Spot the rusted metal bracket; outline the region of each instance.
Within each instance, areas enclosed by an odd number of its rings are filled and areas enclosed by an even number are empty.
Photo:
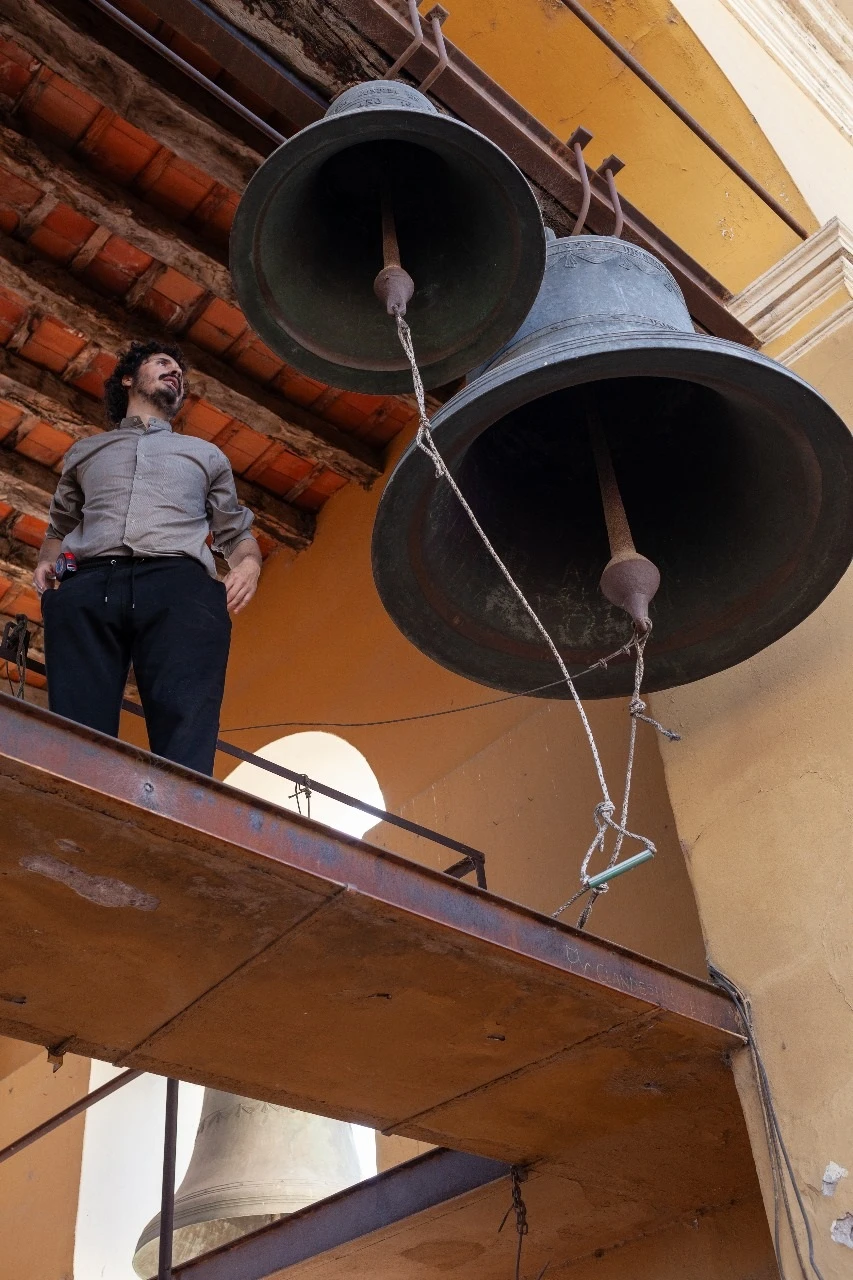
[[[448,66],[449,58],[441,26],[450,14],[442,5],[436,3],[422,19],[430,23],[438,54],[438,63],[418,87],[421,92],[426,93]],[[421,16],[418,9],[417,0],[408,0],[409,15],[414,37],[412,41],[385,74],[384,79],[393,80],[400,73],[425,43]]]
[[[74,1037],[68,1037],[47,1049],[47,1060],[52,1066],[54,1075],[62,1066],[65,1054],[73,1043]]]
[[[611,154],[602,161],[596,172],[604,178],[607,184],[610,200],[614,212],[615,222],[612,234],[616,239],[621,238],[624,227],[624,215],[615,182],[615,175],[625,168],[625,164],[618,156]]]
[[[443,24],[450,14],[441,4],[436,4],[425,16],[427,21],[431,23],[433,35],[437,48],[439,60],[437,66],[427,76],[418,87],[423,94],[428,91],[448,66],[449,59],[442,29]]]
[[[421,23],[421,19],[418,9],[417,0],[408,0],[409,15],[414,37],[412,41],[385,74],[384,79],[393,80],[424,44],[424,37]]]
[[[578,126],[567,141],[567,145],[573,150],[575,161],[582,187],[582,201],[574,227],[571,232],[572,237],[580,235],[584,228],[591,201],[591,188],[586,163],[583,157],[583,150],[592,139],[594,135],[583,126]]]

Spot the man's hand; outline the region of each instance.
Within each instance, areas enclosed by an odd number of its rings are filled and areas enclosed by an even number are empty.
[[[37,593],[41,596],[47,589],[56,589],[59,585],[59,580],[55,577],[54,565],[61,548],[61,539],[51,538],[46,538],[41,546],[37,566],[34,572],[33,581]]]
[[[243,610],[253,597],[256,591],[262,564],[260,551],[253,536],[240,541],[229,561],[230,571],[224,580],[226,588],[226,601],[229,612],[236,614]]]

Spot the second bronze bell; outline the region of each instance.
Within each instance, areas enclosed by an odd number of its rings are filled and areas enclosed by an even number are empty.
[[[647,608],[653,624],[644,688],[659,689],[696,680],[742,661],[783,636],[818,606],[848,568],[853,552],[853,440],[846,425],[818,393],[786,368],[745,347],[695,332],[678,284],[657,258],[617,238],[583,236],[550,242],[544,283],[532,311],[509,345],[431,420],[435,442],[488,537],[556,642],[570,670],[580,672],[624,643]],[[422,451],[411,445],[391,476],[380,503],[373,540],[374,577],[383,602],[400,629],[427,655],[468,678],[505,691],[527,691],[560,680],[556,664],[449,488]],[[630,692],[634,669],[627,659],[587,673],[578,691],[591,698]],[[634,601],[617,579],[626,529],[631,531],[645,599]],[[601,503],[609,465],[624,502],[624,516]],[[569,696],[560,682],[541,691],[544,697]],[[649,608],[655,568],[660,571],[660,587]],[[620,587],[627,612],[612,602]]]
[[[231,267],[236,295],[251,325],[273,351],[301,371],[337,387],[376,394],[411,391],[411,374],[393,322],[374,294],[374,281],[383,267],[383,207],[392,214],[401,259],[415,286],[408,309],[425,386],[434,387],[453,381],[490,356],[508,340],[527,314],[540,285],[545,259],[545,234],[535,197],[520,170],[497,146],[471,127],[439,113],[422,93],[399,82],[379,81],[355,86],[337,98],[323,119],[301,131],[270,156],[253,177],[238,207],[231,238]]]

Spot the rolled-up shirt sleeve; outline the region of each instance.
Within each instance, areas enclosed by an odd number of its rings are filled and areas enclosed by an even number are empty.
[[[83,516],[84,495],[76,474],[76,465],[72,457],[68,456],[50,506],[48,527],[46,533],[47,538],[63,539],[79,525]]]
[[[239,502],[231,466],[223,456],[223,465],[212,477],[206,504],[214,551],[228,559],[240,542],[252,536],[251,527],[254,521],[254,514]]]

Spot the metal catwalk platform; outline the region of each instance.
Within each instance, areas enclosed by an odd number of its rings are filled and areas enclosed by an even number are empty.
[[[633,1228],[755,1193],[755,1172],[727,1054],[744,1043],[734,1008],[719,990],[482,890],[321,826],[10,698],[0,699],[0,1034],[361,1123],[499,1161],[536,1165],[559,1201],[561,1180],[599,1189],[588,1229],[597,1246],[624,1235],[627,1211]]]

